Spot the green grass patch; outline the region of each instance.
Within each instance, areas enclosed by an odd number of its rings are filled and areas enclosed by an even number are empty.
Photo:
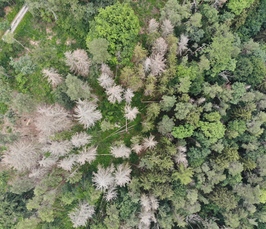
[[[16,78],[16,86],[15,86],[20,92],[30,94],[38,101],[46,102],[51,104],[54,100],[52,90],[50,85],[46,79],[42,76],[41,72],[38,71],[33,74],[29,75],[25,75],[19,74]]]
[[[5,114],[7,112],[8,108],[8,106],[4,103],[0,103],[0,114]]]
[[[22,6],[21,4],[17,4],[13,6],[12,6],[11,10],[6,16],[7,21],[10,23],[11,23],[16,16],[17,14],[20,10]]]
[[[14,32],[16,38],[25,42],[29,40],[30,39],[34,40],[38,40],[45,39],[46,37],[46,33],[45,29],[44,24],[40,23],[36,24],[35,20],[32,15],[28,12],[27,12],[24,17],[21,21],[18,26]]]

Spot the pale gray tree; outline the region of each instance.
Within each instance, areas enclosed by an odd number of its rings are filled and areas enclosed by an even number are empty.
[[[72,145],[78,148],[79,148],[89,143],[90,143],[92,136],[89,135],[85,132],[78,132],[80,133],[76,133],[71,137],[71,141]]]
[[[155,20],[157,19],[151,18],[153,19],[150,19],[148,26],[148,33],[154,33],[158,31],[159,23]]]
[[[148,212],[149,211],[153,210],[153,211],[157,210],[159,206],[159,202],[157,198],[153,195],[149,195],[143,194],[141,196],[141,205],[143,209],[144,210]]]
[[[85,164],[86,162],[90,163],[96,159],[97,153],[97,147],[88,147],[90,148],[85,148],[81,150],[77,156],[77,163],[79,163],[81,165]]]
[[[133,150],[136,154],[140,154],[143,149],[143,146],[139,144],[134,144],[131,149],[132,149],[132,152]]]
[[[74,110],[75,111],[75,115],[74,116],[78,121],[80,123],[86,128],[89,128],[95,125],[95,123],[101,119],[102,117],[102,115],[100,111],[95,109],[97,108],[96,104],[87,100],[81,101],[83,100],[78,100],[77,103],[77,105]]]
[[[57,161],[58,161],[58,157],[56,156],[51,155],[47,157],[45,156],[44,155],[40,161],[39,160],[39,165],[42,167],[49,168],[55,165],[56,165]]]
[[[37,114],[38,114],[35,121],[35,125],[38,131],[40,131],[41,137],[47,137],[52,135],[60,131],[62,131],[70,128],[72,124],[70,117],[70,114],[62,107],[57,104],[56,105],[48,106],[49,105],[40,106],[37,110]]]
[[[160,37],[156,39],[152,47],[153,56],[154,55],[159,54],[163,56],[164,56],[167,51],[168,46],[165,40],[163,39],[165,38]]]
[[[151,204],[149,196],[145,195],[147,194],[142,194],[141,197],[140,202],[143,209],[147,212],[151,210]]]
[[[124,109],[125,112],[124,117],[128,120],[133,121],[137,116],[137,115],[139,112],[137,107],[133,107],[133,109],[130,105],[126,105]]]
[[[98,79],[98,81],[100,85],[101,86],[105,89],[112,87],[115,83],[113,79],[107,74],[106,73],[102,73]]]
[[[143,142],[142,144],[144,149],[152,149],[156,146],[158,142],[154,140],[155,136],[151,135],[147,138],[145,138],[144,137]]]
[[[114,103],[118,102],[119,103],[123,100],[122,96],[123,88],[119,85],[115,85],[106,89],[106,92],[108,96],[108,101],[114,104]]]
[[[121,187],[125,186],[127,184],[131,181],[130,175],[132,170],[131,169],[128,163],[124,164],[120,164],[118,165],[114,174],[116,184]]]
[[[72,52],[71,51],[65,52],[65,54],[66,60],[65,58],[66,65],[70,67],[70,71],[74,72],[74,73],[82,76],[87,77],[89,73],[89,69],[91,64],[91,62],[85,50],[81,49],[78,49]]]
[[[109,66],[108,65],[103,63],[101,66],[101,72],[102,74],[106,74],[111,77],[115,76],[114,75]]]
[[[151,224],[151,222],[157,222],[156,217],[155,219],[155,215],[153,211],[142,211],[139,215],[140,219],[140,223],[139,228],[142,229],[149,229]]]
[[[164,20],[163,21],[161,27],[163,37],[169,36],[168,35],[173,33],[174,27],[171,22],[170,20],[166,19]]]
[[[113,186],[109,188],[106,192],[104,196],[106,200],[107,202],[108,200],[108,202],[117,198],[117,190],[115,186]]]
[[[66,140],[64,141],[53,141],[47,144],[43,147],[42,146],[42,151],[45,152],[50,152],[52,156],[58,157],[67,155],[71,150],[72,149],[72,145],[70,141]]]
[[[73,155],[75,154],[71,155],[62,159],[58,162],[58,167],[62,168],[62,169],[67,171],[71,171],[73,167],[76,163],[77,159],[77,155]]]
[[[151,223],[151,222],[155,222],[157,221],[155,217],[155,212],[158,208],[159,207],[159,203],[157,199],[152,195],[150,195],[142,194],[141,197],[140,202],[142,207],[141,212],[139,215],[140,221],[140,227],[143,228],[149,228]]]
[[[30,172],[28,176],[30,178],[34,178],[30,180],[32,180],[36,179],[40,180],[44,178],[51,170],[50,167],[36,167],[38,168],[33,168]]]
[[[124,98],[127,104],[130,104],[132,100],[132,99],[134,96],[134,95],[133,91],[129,88],[127,88],[124,93]]]
[[[5,152],[2,159],[2,163],[8,166],[21,172],[24,171],[30,170],[36,166],[37,165],[40,154],[38,151],[38,147],[36,143],[32,141],[26,140],[20,140],[15,142],[11,145],[8,148]]]
[[[157,210],[159,207],[159,202],[157,198],[153,195],[149,195],[150,203],[152,211],[153,210]]]
[[[86,226],[88,219],[92,217],[95,212],[94,207],[89,205],[88,203],[82,202],[84,203],[80,203],[78,207],[76,208],[71,212],[68,215],[71,220],[72,224],[73,222],[73,227],[76,228],[82,226]]]
[[[63,80],[63,79],[59,73],[53,68],[49,68],[51,69],[43,69],[42,71],[43,75],[47,78],[48,82],[52,85],[53,88],[57,87]]]
[[[119,146],[112,146],[111,149],[111,154],[116,158],[120,158],[118,157],[125,158],[129,158],[129,157],[131,153],[131,149],[127,147],[123,144]]]
[[[102,191],[106,190],[110,187],[112,187],[112,186],[115,182],[113,174],[114,170],[115,170],[113,165],[112,163],[109,167],[105,168],[104,168],[100,165],[98,165],[98,169],[96,173],[94,171],[93,174],[92,180],[94,184],[95,185],[97,190],[101,190]]]
[[[182,53],[188,49],[188,43],[189,39],[186,35],[182,34],[181,33],[180,39],[178,43],[178,54],[181,55],[182,55]]]
[[[150,64],[151,74],[155,76],[161,75],[165,70],[166,66],[165,61],[166,61],[163,55],[159,54],[154,54],[156,55],[152,55],[150,59],[151,63]]]
[[[144,62],[144,70],[147,74],[150,70],[151,68],[151,58],[146,58],[146,60]]]

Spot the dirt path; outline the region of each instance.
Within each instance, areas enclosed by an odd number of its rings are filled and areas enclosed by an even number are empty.
[[[4,35],[5,35],[10,32],[13,33],[23,18],[27,12],[28,10],[28,6],[24,5],[20,10],[16,16],[11,23],[11,27],[10,25],[11,28],[6,31]]]
[[[10,28],[11,33],[13,33],[22,19],[23,19],[24,15],[26,14],[28,10],[28,6],[24,5],[18,13],[14,19],[11,24],[11,30]]]

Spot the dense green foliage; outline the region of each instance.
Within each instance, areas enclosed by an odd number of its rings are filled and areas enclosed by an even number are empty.
[[[115,3],[117,4],[99,10],[99,14],[95,17],[90,29],[87,39],[87,44],[89,47],[89,43],[95,39],[101,38],[106,39],[109,43],[108,51],[112,55],[111,64],[117,64],[119,63],[124,64],[129,63],[136,43],[137,36],[139,32],[139,22],[138,18],[134,15],[134,11],[130,7],[129,5],[125,4]]]
[[[265,18],[266,0],[190,1],[168,0],[161,1],[149,0],[138,1],[76,0],[25,0],[30,9],[14,33],[0,41],[0,196],[0,228],[36,229],[79,228],[102,229],[139,228],[204,228],[213,229],[224,228],[241,229],[266,228],[266,151],[265,147],[266,127],[266,59]],[[0,11],[0,29],[2,34],[16,13],[21,3],[17,1],[2,0],[0,6],[10,6],[11,12]]]

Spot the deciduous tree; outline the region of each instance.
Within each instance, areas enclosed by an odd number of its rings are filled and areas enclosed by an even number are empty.
[[[128,4],[122,4],[118,2],[111,6],[106,7],[99,10],[99,14],[95,17],[88,34],[87,41],[87,45],[94,39],[100,38],[105,39],[109,42],[108,52],[112,55],[111,61],[112,65],[121,62],[122,64],[129,63],[136,43],[136,38],[138,34],[139,30],[139,22],[137,16],[134,15],[134,12]]]
[[[87,43],[87,48],[88,46],[89,51],[93,56],[92,60],[96,63],[100,64],[106,62],[110,59],[110,55],[107,50],[108,50],[109,43],[106,39],[100,38],[96,39],[94,39],[90,42]]]
[[[70,74],[68,74],[65,81],[67,88],[66,94],[69,96],[72,101],[80,99],[89,99],[91,96],[91,89],[87,83]]]

